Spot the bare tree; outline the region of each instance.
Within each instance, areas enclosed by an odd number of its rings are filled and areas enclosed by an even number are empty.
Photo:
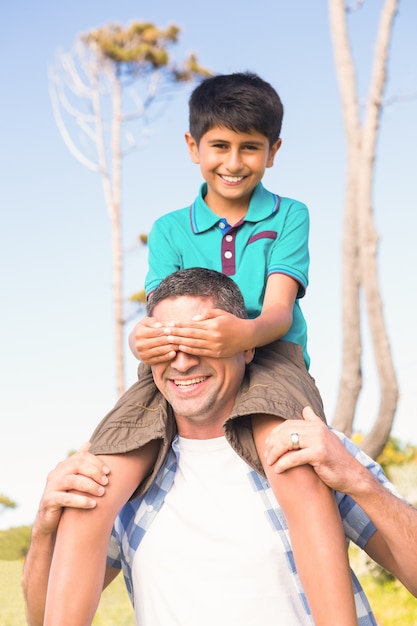
[[[343,0],[329,0],[329,11],[335,63],[342,103],[347,149],[347,166],[346,193],[343,236],[343,277],[342,281],[343,343],[342,370],[337,404],[332,425],[350,435],[352,432],[356,406],[362,386],[361,296],[363,292],[380,389],[379,410],[371,430],[363,439],[362,448],[374,458],[381,452],[389,437],[398,403],[398,385],[383,313],[383,305],[378,276],[378,236],[374,222],[372,197],[377,140],[387,78],[387,69],[391,37],[399,0],[386,0],[382,9],[374,56],[372,75],[364,115],[362,120],[355,78],[355,69],[348,35],[347,20],[348,8]]]
[[[163,110],[174,88],[186,81],[210,74],[198,65],[195,55],[191,54],[179,68],[172,62],[168,50],[173,44],[177,43],[180,30],[174,24],[163,30],[148,23],[135,23],[126,29],[118,25],[110,25],[80,36],[70,52],[61,52],[49,72],[50,90],[54,116],[62,138],[73,155],[85,166],[101,176],[106,204],[111,222],[114,314],[115,320],[117,392],[120,396],[124,392],[123,291],[123,261],[121,223],[122,204],[121,191],[122,158],[139,146],[131,127],[138,128],[142,139],[149,119],[150,111],[157,112]]]

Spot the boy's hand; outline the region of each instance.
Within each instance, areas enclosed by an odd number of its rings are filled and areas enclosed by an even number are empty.
[[[82,445],[78,452],[58,464],[48,475],[46,484],[34,525],[34,527],[38,532],[46,535],[54,533],[57,529],[63,508],[68,507],[82,509],[90,509],[96,507],[96,498],[102,496],[105,492],[105,487],[108,483],[108,476],[109,470],[98,457],[88,452],[91,444],[87,443]]]
[[[169,342],[167,336],[170,331],[170,327],[163,326],[160,322],[156,322],[154,318],[150,317],[146,317],[137,323],[129,337],[129,345],[134,356],[147,365],[154,365],[174,358],[178,349],[177,345]]]
[[[244,350],[252,348],[251,341],[251,320],[239,318],[221,309],[210,309],[201,314],[195,316],[192,321],[185,324],[178,323],[169,328],[165,328],[166,338],[168,345],[173,346],[178,350],[191,354],[219,358],[232,356]]]

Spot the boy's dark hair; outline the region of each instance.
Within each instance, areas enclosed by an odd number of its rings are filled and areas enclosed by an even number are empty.
[[[203,135],[215,126],[221,126],[236,132],[246,132],[256,131],[267,137],[271,146],[276,142],[280,135],[283,115],[283,106],[278,94],[272,86],[254,73],[246,72],[223,75],[219,75],[206,79],[197,86],[192,93],[189,102],[189,131],[198,145]]]
[[[180,270],[166,277],[152,293],[147,305],[147,315],[151,317],[155,306],[161,301],[169,298],[185,296],[190,296],[206,298],[211,298],[215,307],[230,313],[237,317],[246,319],[247,315],[244,300],[239,288],[235,282],[227,276],[214,270],[205,269],[205,268],[196,267],[187,269]]]

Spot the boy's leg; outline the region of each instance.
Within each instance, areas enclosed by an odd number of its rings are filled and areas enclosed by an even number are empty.
[[[301,347],[288,342],[277,341],[256,350],[254,360],[246,367],[246,374],[231,414],[224,424],[225,435],[233,449],[257,472],[265,476],[265,471],[254,442],[251,419],[253,415],[270,415],[284,419],[301,419],[303,409],[308,405],[325,422],[325,416],[322,400],[314,380],[307,371]]]
[[[105,495],[97,500],[97,506],[93,509],[85,510],[68,508],[64,510],[58,528],[50,572],[46,602],[44,626],[90,626],[99,601],[104,581],[108,545],[112,527],[117,514],[152,467],[157,451],[158,442],[150,442],[139,450],[125,454],[103,456],[102,460],[111,469]]]
[[[299,467],[283,474],[277,474],[264,460],[265,441],[272,428],[284,419],[302,419],[302,409],[308,405],[325,421],[323,405],[319,392],[313,379],[306,370],[301,348],[294,344],[278,341],[256,350],[255,359],[247,368],[247,376],[230,418],[225,424],[225,435],[236,452],[257,471],[266,476],[287,520],[298,573],[309,603],[316,626],[348,626],[357,625],[357,620],[345,538],[339,513],[333,494],[318,477],[310,466]]]
[[[321,480],[310,466],[298,467],[282,474],[276,474],[271,466],[264,462],[265,440],[271,430],[280,421],[276,418],[266,415],[252,418],[253,433],[258,452],[270,485],[286,517],[297,570],[316,626],[357,626],[357,619],[345,537],[338,509],[332,492]]]

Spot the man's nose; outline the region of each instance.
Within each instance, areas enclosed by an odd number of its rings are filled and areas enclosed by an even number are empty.
[[[178,372],[186,372],[191,368],[199,363],[199,357],[196,355],[192,355],[178,350],[175,357],[171,363],[171,367],[175,368]]]

